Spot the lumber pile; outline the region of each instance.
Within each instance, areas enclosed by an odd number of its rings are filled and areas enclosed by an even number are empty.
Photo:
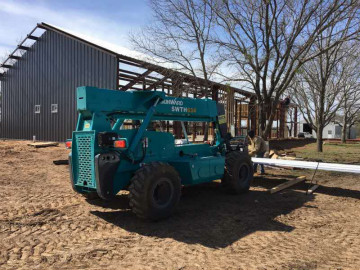
[[[38,142],[34,143],[29,143],[28,146],[31,146],[35,148],[48,147],[54,146],[58,146],[59,143],[57,142]]]
[[[271,150],[269,153],[269,158],[274,159],[292,160],[303,160],[302,158],[298,158],[295,153],[291,151],[285,152],[279,152],[275,150]]]

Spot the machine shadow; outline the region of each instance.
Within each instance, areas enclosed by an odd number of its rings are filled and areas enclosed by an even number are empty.
[[[355,190],[343,188],[335,187],[324,186],[320,186],[315,192],[316,193],[324,194],[332,196],[340,197],[344,197],[356,199],[360,199],[360,192],[359,190]]]
[[[179,206],[173,216],[168,219],[156,222],[145,221],[139,220],[136,216],[132,214],[128,206],[122,204],[118,206],[118,210],[113,212],[91,211],[91,213],[125,230],[146,236],[162,238],[171,238],[189,244],[200,244],[207,247],[216,248],[223,248],[244,237],[256,231],[281,231],[290,232],[295,228],[276,220],[276,217],[287,214],[298,208],[302,207],[305,203],[313,199],[313,196],[304,196],[304,193],[297,192],[292,190],[288,192],[271,195],[265,191],[259,191],[253,190],[246,194],[240,195],[229,195],[222,192],[219,183],[211,183],[198,186],[188,187],[183,189],[183,194]],[[124,198],[120,198],[118,202],[123,202]]]
[[[113,199],[109,201],[107,201],[100,199],[86,199],[86,200],[89,204],[105,208],[110,209],[118,210],[119,209],[125,209],[129,208],[129,200],[127,196],[123,194],[119,195],[118,195]]]

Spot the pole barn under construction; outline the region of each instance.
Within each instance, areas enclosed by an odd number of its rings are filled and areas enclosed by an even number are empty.
[[[5,60],[0,66],[2,71],[0,75],[2,102],[0,130],[0,138],[17,139],[34,139],[45,141],[63,141],[71,137],[72,132],[75,128],[77,119],[75,89],[80,86],[92,86],[102,88],[125,91],[130,90],[150,90],[164,91],[167,95],[197,98],[210,98],[225,105],[228,131],[235,135],[245,134],[248,129],[258,130],[257,119],[258,113],[255,94],[244,90],[196,77],[142,60],[110,46],[104,46],[103,44],[45,23],[39,23]],[[271,137],[283,138],[288,136],[285,130],[288,109],[280,105],[275,119],[277,126]],[[205,125],[198,123],[184,123],[194,142],[197,136],[205,133]],[[167,121],[165,125],[168,132],[173,132],[176,138],[181,138],[181,125]],[[295,129],[293,134],[297,134],[297,115],[295,115]]]

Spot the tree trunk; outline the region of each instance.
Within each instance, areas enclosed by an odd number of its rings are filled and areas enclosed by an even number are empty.
[[[270,137],[272,129],[272,125],[275,117],[277,107],[276,106],[276,102],[273,102],[270,110],[268,110],[269,118],[265,120],[265,127],[264,132],[262,137],[263,137],[266,141],[268,137]],[[267,120],[268,120],[267,124],[266,121]]]
[[[323,128],[320,124],[317,129],[317,152],[323,152]]]
[[[261,132],[258,134],[266,139],[265,135],[264,137],[266,122],[266,115],[265,106],[263,102],[261,104],[260,102],[258,109],[259,107],[259,112],[258,117],[259,117],[258,121],[259,125],[259,131]]]
[[[347,139],[351,139],[351,129],[353,126],[353,124],[351,124],[351,126],[350,124],[348,128]]]
[[[341,141],[342,143],[346,143],[347,128],[346,121],[344,121],[343,124],[342,128]]]

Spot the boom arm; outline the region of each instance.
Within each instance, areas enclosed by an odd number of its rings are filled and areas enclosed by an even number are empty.
[[[104,114],[113,118],[144,119],[148,111],[152,106],[157,98],[159,98],[159,102],[152,116],[152,120],[194,121],[211,122],[216,121],[217,113],[217,109],[216,102],[208,99],[196,99],[171,97],[165,96],[165,93],[157,91],[128,91],[124,92],[120,91],[101,89],[93,87],[84,86],[77,89],[77,110],[86,117],[96,113]]]
[[[129,91],[125,92],[84,86],[77,89],[77,108],[80,114],[77,129],[79,131],[86,131],[95,130],[98,132],[109,132],[118,130],[125,119],[142,120],[141,124],[127,151],[129,157],[133,160],[133,154],[140,142],[150,122],[154,120],[192,121],[207,122],[211,122],[215,123],[216,141],[216,145],[221,146],[223,142],[229,147],[226,135],[226,123],[224,113],[224,108],[214,101],[207,99],[198,99],[169,97],[165,96],[165,93],[157,91]],[[117,120],[111,129],[110,120]]]

